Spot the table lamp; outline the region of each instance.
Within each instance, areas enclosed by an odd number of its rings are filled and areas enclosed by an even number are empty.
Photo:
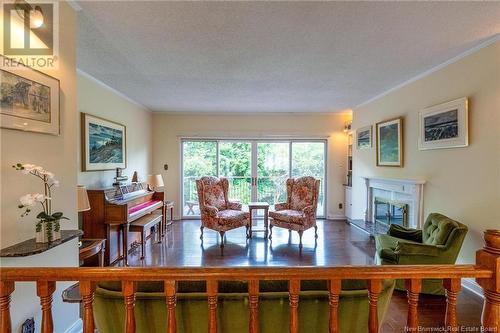
[[[148,176],[147,183],[152,191],[154,191],[159,187],[163,187],[164,185],[163,179],[161,174],[157,174],[159,175],[150,175]]]
[[[78,200],[77,211],[80,212],[86,211],[90,210],[90,205],[88,196],[86,188],[83,186],[79,185],[78,187],[77,185],[77,194]]]

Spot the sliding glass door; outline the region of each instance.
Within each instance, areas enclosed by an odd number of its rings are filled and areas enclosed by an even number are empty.
[[[251,201],[264,201],[270,204],[272,210],[275,203],[286,201],[286,180],[291,177],[310,176],[320,179],[321,183],[317,215],[323,218],[325,214],[325,202],[326,140],[320,140],[221,140],[199,140],[183,139],[182,144],[182,192],[183,218],[200,216],[195,180],[203,176],[209,175],[226,177],[229,181],[229,199],[241,202],[244,206]]]

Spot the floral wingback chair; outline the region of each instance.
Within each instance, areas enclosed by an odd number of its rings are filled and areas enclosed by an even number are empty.
[[[272,227],[276,226],[291,230],[298,231],[300,239],[299,248],[302,248],[302,235],[304,231],[312,227],[315,227],[315,236],[317,239],[316,213],[319,191],[320,181],[312,177],[308,176],[294,179],[288,179],[286,183],[287,189],[287,202],[274,204],[276,211],[268,213],[272,219],[270,223],[270,234],[269,239],[272,239]]]
[[[230,202],[228,199],[228,191],[229,183],[226,178],[219,178],[211,176],[206,176],[196,181],[202,226],[200,227],[201,233],[200,239],[203,239],[203,230],[205,227],[219,232],[221,239],[221,248],[224,248],[224,235],[226,231],[240,227],[245,226],[247,230],[247,238],[249,237],[250,217],[249,213],[241,210],[241,204],[236,202]]]

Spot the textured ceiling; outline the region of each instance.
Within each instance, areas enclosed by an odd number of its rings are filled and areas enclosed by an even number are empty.
[[[278,2],[143,2],[79,1],[77,62],[80,69],[154,111],[235,112],[330,112],[353,107],[407,80],[468,50],[500,33],[500,2]]]

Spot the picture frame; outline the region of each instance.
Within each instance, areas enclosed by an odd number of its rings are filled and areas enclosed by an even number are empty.
[[[5,56],[0,55],[0,80],[1,84],[0,95],[0,127],[2,128],[56,135],[60,135],[60,81],[57,79],[42,72],[26,66],[11,59],[7,61]],[[7,62],[12,66],[6,66]]]
[[[373,136],[372,135],[372,125],[369,125],[356,130],[356,146],[358,150],[370,149],[373,146],[372,141]]]
[[[419,141],[418,146],[420,150],[440,149],[451,148],[465,147],[469,145],[468,130],[468,99],[465,97],[426,108],[419,112]]]
[[[404,163],[404,153],[403,128],[404,122],[402,117],[395,118],[383,121],[376,124],[376,165],[380,166],[403,167]]]
[[[82,144],[81,148],[82,156],[82,171],[95,171],[112,170],[118,168],[126,168],[127,162],[127,150],[126,129],[125,125],[86,113],[81,113],[81,136]]]

